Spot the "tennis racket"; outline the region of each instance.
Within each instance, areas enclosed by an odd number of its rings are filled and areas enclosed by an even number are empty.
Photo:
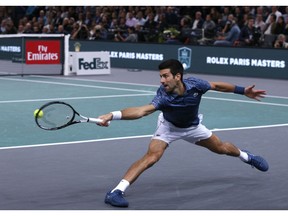
[[[102,120],[97,118],[89,118],[82,115],[77,112],[70,104],[60,101],[53,101],[48,103],[47,103],[40,107],[38,111],[35,115],[35,119],[37,126],[38,126],[42,129],[47,130],[56,130],[61,129],[74,124],[81,123],[98,123],[102,122]]]

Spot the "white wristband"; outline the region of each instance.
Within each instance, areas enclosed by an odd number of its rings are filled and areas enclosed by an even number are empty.
[[[113,111],[112,113],[111,111],[113,118],[112,116],[112,120],[121,120],[122,116],[122,112],[120,111]]]

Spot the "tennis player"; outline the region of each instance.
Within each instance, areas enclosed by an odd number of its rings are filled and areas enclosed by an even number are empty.
[[[147,153],[140,159],[133,163],[117,186],[106,194],[105,203],[118,207],[128,207],[129,204],[123,196],[126,189],[147,169],[160,160],[166,148],[174,141],[181,139],[206,148],[215,153],[227,155],[240,158],[244,162],[264,172],[268,170],[269,166],[265,159],[260,156],[257,156],[245,150],[241,150],[231,143],[222,141],[201,123],[202,119],[202,115],[198,113],[198,111],[202,95],[209,90],[224,92],[228,92],[245,95],[246,97],[260,101],[266,94],[265,90],[258,90],[254,89],[255,85],[243,87],[224,82],[210,82],[192,77],[183,80],[183,65],[177,60],[171,59],[161,63],[159,66],[161,87],[157,90],[157,94],[150,104],[137,107],[131,107],[118,111],[114,111],[98,117],[104,121],[99,126],[109,126],[108,122],[112,120],[131,120],[140,118],[151,114],[156,111],[161,111],[158,118],[157,128],[151,140]]]

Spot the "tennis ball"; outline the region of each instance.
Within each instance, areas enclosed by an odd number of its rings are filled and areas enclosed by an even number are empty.
[[[38,118],[42,118],[43,117],[43,114],[44,114],[42,110],[39,112],[39,109],[37,109],[34,111],[34,117],[36,117],[36,115],[38,113]],[[39,112],[39,113],[38,112]]]

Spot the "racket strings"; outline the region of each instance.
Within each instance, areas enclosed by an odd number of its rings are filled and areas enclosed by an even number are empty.
[[[74,111],[68,106],[64,104],[58,104],[54,103],[56,104],[52,104],[41,109],[43,113],[43,116],[40,118],[39,116],[37,119],[38,124],[43,128],[51,129],[56,128],[54,129],[62,127],[72,122],[74,118]]]

